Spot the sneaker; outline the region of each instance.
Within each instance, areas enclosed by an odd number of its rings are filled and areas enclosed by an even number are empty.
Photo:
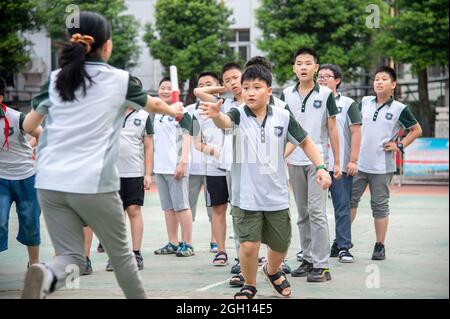
[[[135,254],[136,262],[137,262],[138,270],[143,270],[144,266],[143,258],[141,254]]]
[[[210,252],[213,253],[217,253],[218,251],[218,244],[215,242],[210,242]]]
[[[303,260],[303,252],[302,250],[300,251],[296,254],[297,260],[297,261],[302,262]]]
[[[100,253],[104,253],[105,251],[101,243],[99,242],[97,249],[97,252]]]
[[[231,273],[234,274],[239,274],[241,271],[240,263],[239,258],[235,258],[235,260],[237,263],[231,267]]]
[[[348,249],[340,249],[338,254],[339,260],[339,262],[344,263],[353,263],[354,259],[353,260],[353,255],[350,253]]]
[[[331,280],[330,268],[314,268],[307,276],[307,282],[325,282]]]
[[[93,271],[91,261],[89,258],[89,257],[86,256],[86,262],[85,269],[82,275],[84,276],[85,275],[91,275]]]
[[[163,247],[159,249],[154,251],[154,254],[158,255],[162,255],[173,254],[177,253],[177,252],[181,245],[174,245],[173,243],[169,242],[168,244]]]
[[[258,266],[260,267],[264,265],[267,261],[265,257],[261,257],[259,258],[258,259]]]
[[[313,269],[313,264],[308,262],[305,260],[303,260],[302,264],[295,270],[291,272],[291,275],[294,277],[306,277]]]
[[[289,265],[285,262],[287,261],[284,261],[281,266],[282,270],[285,274],[289,274],[291,273],[291,269]]]
[[[376,243],[374,247],[372,258],[372,260],[383,260],[386,258],[385,255],[385,246],[381,243]]]
[[[50,278],[50,272],[44,265],[40,264],[32,264],[28,269],[26,273],[21,299],[42,299],[52,290],[51,287],[55,285],[56,281],[55,278]]]
[[[177,257],[189,257],[195,255],[193,246],[187,243],[183,243],[182,247],[181,248],[176,254]]]
[[[109,272],[115,271],[114,270],[112,264],[110,260],[108,260],[105,270]]]
[[[332,245],[331,248],[330,253],[330,257],[338,257],[339,252],[339,248],[338,248],[336,240],[334,240]]]

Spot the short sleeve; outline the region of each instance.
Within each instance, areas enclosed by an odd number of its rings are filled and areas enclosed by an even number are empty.
[[[40,93],[39,91],[38,95],[33,98],[31,104],[32,108],[38,113],[42,115],[44,115],[48,114],[48,109],[51,105],[51,103],[49,99],[49,94],[48,89],[49,91],[50,80],[48,80],[46,84],[42,87]]]
[[[147,94],[137,82],[133,80],[133,79],[130,73],[129,77],[126,98],[127,102],[131,102],[132,106],[135,108],[140,109],[144,108],[147,102],[148,97]]]
[[[335,99],[333,95],[333,92],[330,92],[326,104],[328,113],[328,117],[332,117],[337,115],[339,112],[339,111],[336,104]]]
[[[146,135],[152,135],[154,134],[154,130],[152,122],[152,119],[150,115],[148,115],[146,120],[145,131]]]
[[[194,137],[194,136],[198,136],[200,134],[201,130],[200,124],[198,120],[195,115],[192,115],[192,121],[190,131],[190,135]]]
[[[190,132],[192,123],[191,124],[191,119],[190,115],[186,112],[183,117],[179,122],[180,127],[185,130],[186,130],[188,134]]]
[[[240,123],[240,111],[236,108],[232,108],[225,114],[230,117],[231,121],[234,122],[235,125],[239,125]]]
[[[288,132],[287,137],[288,141],[295,145],[300,145],[308,135],[307,133],[302,127],[295,119],[292,114],[290,114],[288,128]]]
[[[399,118],[399,122],[403,125],[401,126],[405,127],[407,130],[418,123],[416,119],[412,113],[410,111],[408,107],[405,107],[401,113]]]
[[[356,102],[353,102],[350,106],[347,112],[348,117],[350,121],[350,125],[359,124],[363,123],[362,122],[362,118],[361,113]]]
[[[19,118],[19,127],[22,132],[23,130],[23,123],[25,119],[25,115],[24,113],[20,113]]]

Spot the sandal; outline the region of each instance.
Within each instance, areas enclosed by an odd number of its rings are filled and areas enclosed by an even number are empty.
[[[257,291],[256,287],[247,285],[244,285],[239,292],[234,295],[234,299],[242,299],[240,298],[236,298],[243,296],[247,298],[245,299],[256,299],[256,295]]]
[[[230,278],[229,285],[233,287],[243,287],[245,283],[245,280],[242,274],[243,273],[239,273],[241,274],[235,275]]]
[[[228,264],[228,258],[226,252],[222,251],[221,251],[217,253],[214,258],[213,263],[214,266],[227,266]],[[222,257],[223,255],[224,257],[224,258]]]
[[[264,275],[266,280],[269,282],[275,295],[276,296],[282,298],[286,298],[290,297],[291,293],[291,291],[288,295],[284,295],[282,292],[287,288],[291,287],[284,272],[280,271],[273,275],[269,275],[267,271],[267,264],[265,264],[262,269]],[[275,280],[276,281],[284,276],[284,279],[281,284],[275,284]]]

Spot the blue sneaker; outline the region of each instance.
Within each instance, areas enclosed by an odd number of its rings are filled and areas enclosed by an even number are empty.
[[[194,249],[191,245],[187,243],[183,243],[183,244],[180,250],[176,252],[176,256],[179,257],[189,257],[195,255],[194,250]]]
[[[169,242],[168,244],[163,247],[159,249],[154,251],[154,254],[159,255],[164,255],[173,254],[177,253],[178,249],[179,249],[180,245],[174,245],[173,243]]]
[[[218,244],[215,242],[210,242],[210,252],[213,253],[217,253],[218,251]]]

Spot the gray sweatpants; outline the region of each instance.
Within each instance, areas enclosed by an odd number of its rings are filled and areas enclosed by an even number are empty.
[[[329,268],[330,245],[328,224],[326,212],[327,190],[322,190],[315,180],[316,173],[314,165],[301,166],[289,165],[288,169],[298,213],[297,225],[299,232],[300,242],[303,252],[303,259],[313,264],[313,268]]]
[[[46,264],[58,278],[56,289],[61,288],[65,283],[66,278],[70,273],[66,271],[74,266],[78,266],[80,275],[84,272],[86,260],[85,255],[83,226],[90,226],[104,247],[113,266],[116,278],[126,297],[134,299],[147,298],[138,270],[135,258],[128,241],[126,229],[125,215],[122,209],[122,203],[117,192],[94,194],[79,194],[42,190],[38,190],[39,198],[48,231],[55,250],[56,255],[50,263]]]
[[[199,195],[201,190],[202,186],[205,186],[205,176],[203,175],[189,175],[189,203],[192,213],[193,221],[195,221],[196,212]],[[212,211],[212,207],[206,207],[207,209],[207,213],[210,223],[211,221]]]

